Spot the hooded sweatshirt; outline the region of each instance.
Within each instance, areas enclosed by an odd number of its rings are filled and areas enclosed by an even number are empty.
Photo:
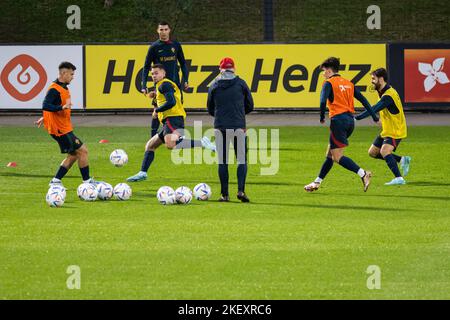
[[[251,112],[254,108],[253,98],[246,82],[235,75],[233,71],[225,70],[212,82],[209,88],[207,106],[209,115],[214,116],[214,127],[217,129],[233,129],[246,128],[245,115]]]

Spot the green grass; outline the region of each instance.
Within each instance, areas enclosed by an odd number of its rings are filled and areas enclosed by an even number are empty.
[[[400,144],[399,153],[413,156],[412,168],[406,186],[386,187],[382,184],[392,178],[384,162],[369,158],[366,152],[378,129],[357,127],[346,154],[375,174],[368,193],[363,192],[359,178],[336,165],[318,192],[307,195],[301,188],[316,176],[324,156],[328,129],[307,127],[282,128],[280,132],[280,172],[274,176],[259,176],[260,165],[252,165],[249,170],[247,190],[252,204],[233,203],[217,203],[219,188],[215,165],[174,165],[170,163],[170,152],[164,149],[158,150],[148,181],[132,185],[133,195],[131,201],[83,202],[76,197],[76,188],[81,181],[77,168],[72,169],[64,181],[69,193],[63,208],[48,208],[44,200],[48,183],[62,158],[56,144],[41,129],[4,127],[0,131],[0,299],[82,299],[86,298],[189,299],[450,299],[450,198],[449,189],[450,127],[409,127],[409,138]],[[116,185],[138,169],[148,128],[103,128],[77,128],[76,133],[89,146],[92,175]],[[197,182],[207,182],[213,188],[213,201],[166,207],[158,204],[155,195],[157,188],[164,185],[193,187]],[[367,290],[365,270],[370,264],[381,267],[381,290]],[[66,269],[70,264],[81,267],[81,290],[66,289]],[[124,168],[115,168],[109,163],[108,156],[114,148],[125,148],[131,160]],[[231,195],[235,193],[235,168],[231,167]],[[17,161],[18,168],[5,168],[8,161]],[[110,139],[110,144],[97,144],[103,138]]]
[[[163,2],[152,0],[119,0],[109,9],[103,9],[104,0],[79,0],[75,3],[68,0],[20,0],[2,0],[0,7],[2,11],[2,26],[0,30],[0,43],[29,42],[35,43],[114,42],[146,42],[156,39],[155,27],[160,20],[165,20],[175,25],[174,36],[179,40],[185,42],[209,41],[220,42],[263,42],[263,9],[261,0],[236,1],[222,0],[168,0]],[[356,1],[294,0],[284,1],[274,1],[273,7],[274,21],[274,41],[281,42],[306,41],[311,42],[333,42],[350,41],[354,42],[393,41],[448,41],[450,34],[449,24],[450,8],[446,0],[378,0],[376,3],[381,9],[381,30],[369,30],[365,24],[369,16],[366,12],[369,5],[376,4],[369,0]],[[65,22],[69,16],[66,12],[67,6],[77,4],[81,10],[81,30],[68,30]]]
[[[285,0],[281,6],[275,6],[274,14],[275,30],[275,36],[278,41],[314,41],[324,42],[357,41],[361,42],[382,41],[423,41],[427,42],[438,41],[448,41],[450,34],[449,28],[443,28],[449,24],[450,8],[445,0],[401,0],[397,1],[381,0],[374,2],[369,0],[353,1],[342,1],[310,0],[303,1],[293,0]],[[370,15],[366,13],[368,7],[375,4],[379,6],[381,14],[381,29],[369,30],[366,23]]]

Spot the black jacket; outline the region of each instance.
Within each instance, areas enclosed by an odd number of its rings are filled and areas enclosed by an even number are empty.
[[[234,75],[234,73],[226,71],[215,80],[211,85],[208,92],[207,108],[210,115],[214,117],[214,127],[217,129],[233,129],[246,128],[246,124],[245,115],[251,112],[254,108],[253,98],[249,89],[245,81]]]

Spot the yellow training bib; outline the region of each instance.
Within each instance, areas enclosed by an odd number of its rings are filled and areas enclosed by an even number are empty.
[[[165,118],[169,117],[178,116],[182,116],[186,119],[186,113],[184,109],[183,105],[181,101],[181,92],[177,85],[173,81],[164,78],[163,80],[159,81],[156,85],[156,101],[158,107],[162,106],[166,101],[164,94],[159,91],[159,88],[163,83],[168,82],[174,89],[174,95],[176,103],[172,108],[166,111],[158,113],[158,118],[161,123]]]
[[[380,117],[382,124],[382,131],[380,135],[384,138],[387,137],[398,139],[407,138],[407,130],[406,121],[401,100],[399,94],[394,88],[391,87],[383,93],[383,96],[386,95],[391,97],[399,111],[399,114],[393,114],[389,112],[388,107],[380,111]]]

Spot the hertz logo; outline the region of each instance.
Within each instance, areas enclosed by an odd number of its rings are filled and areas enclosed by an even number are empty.
[[[283,73],[281,72],[283,64],[283,58],[278,58],[273,61],[273,68],[271,72],[262,73],[263,65],[270,63],[264,59],[256,59],[253,70],[250,88],[253,93],[260,92],[259,87],[261,83],[270,83],[270,93],[278,92],[280,86],[280,82],[285,91],[292,93],[296,93],[304,91],[313,92],[317,92],[321,70],[319,66],[315,67],[312,71],[302,64],[297,64],[289,65]],[[133,78],[134,70],[136,60],[128,60],[125,74],[116,74],[116,60],[109,60],[104,82],[103,91],[104,94],[110,94],[112,83],[123,83],[122,94],[129,94],[133,79],[136,90],[140,92],[141,88],[142,69],[139,70],[134,80]],[[192,87],[188,93],[207,93],[209,84],[219,75],[219,69],[217,65],[193,65],[191,60],[186,60],[187,67],[190,74],[199,72],[204,75],[203,79],[196,87]],[[372,64],[341,64],[339,71],[350,71],[355,72],[351,80],[361,92],[367,91],[367,85],[357,85],[359,81],[371,71]]]

